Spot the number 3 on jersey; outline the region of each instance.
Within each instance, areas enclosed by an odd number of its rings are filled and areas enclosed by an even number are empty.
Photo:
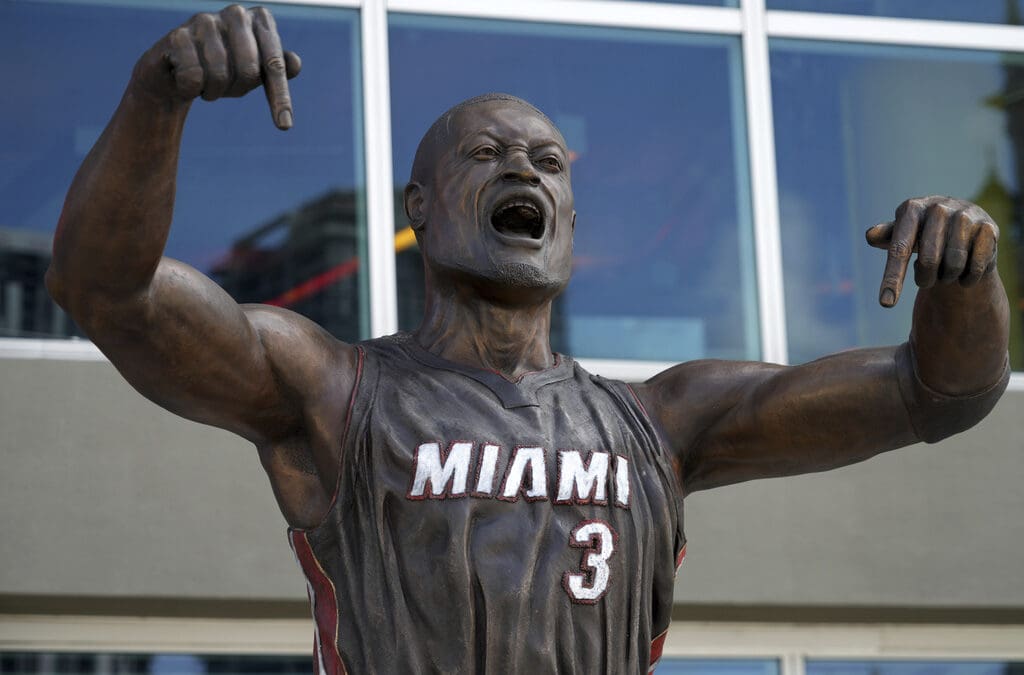
[[[595,604],[603,596],[607,589],[611,572],[608,561],[615,552],[617,541],[617,534],[608,523],[601,520],[584,520],[575,527],[570,536],[569,546],[584,549],[580,566],[581,572],[566,572],[563,576],[563,586],[573,602],[585,604]]]

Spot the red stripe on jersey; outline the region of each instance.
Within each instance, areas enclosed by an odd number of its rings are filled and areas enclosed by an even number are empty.
[[[648,673],[653,673],[655,667],[662,657],[665,642],[667,637],[668,628],[651,641],[651,648]],[[686,543],[680,550],[676,557],[676,571],[678,571],[686,555]]]
[[[336,593],[333,583],[323,570],[310,545],[305,532],[289,531],[289,539],[296,557],[307,579],[312,611],[315,623],[314,664],[316,671],[322,675],[346,675],[347,672],[340,655],[337,644],[339,626]]]
[[[649,672],[653,672],[655,667],[662,656],[665,641],[667,637],[668,629],[666,629],[651,642],[651,652],[649,662]]]

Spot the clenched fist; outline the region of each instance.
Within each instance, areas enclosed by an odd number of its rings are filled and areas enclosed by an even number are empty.
[[[133,83],[150,95],[166,101],[188,102],[200,96],[207,101],[225,97],[241,97],[262,83],[276,126],[282,130],[290,128],[293,122],[292,104],[287,80],[296,76],[301,68],[300,58],[292,52],[283,51],[274,20],[269,11],[261,7],[248,9],[232,4],[218,13],[200,13],[162,38],[141,57],[133,72]]]
[[[999,228],[985,211],[973,203],[944,196],[931,196],[906,200],[897,208],[894,221],[878,224],[866,232],[867,242],[874,247],[889,250],[878,301],[885,307],[892,307],[899,300],[912,252],[917,251],[915,266],[915,282],[921,288],[929,288],[935,284],[957,281],[963,286],[971,286],[995,268]]]

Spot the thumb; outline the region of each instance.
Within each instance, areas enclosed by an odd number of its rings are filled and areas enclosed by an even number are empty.
[[[286,70],[286,75],[288,79],[293,79],[298,75],[301,70],[302,64],[300,57],[294,52],[288,51],[284,51],[283,55],[285,60]]]
[[[890,244],[895,222],[890,221],[878,224],[868,229],[865,234],[867,243],[873,247],[883,249],[888,249]]]

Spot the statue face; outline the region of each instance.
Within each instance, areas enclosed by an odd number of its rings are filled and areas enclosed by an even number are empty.
[[[425,259],[436,281],[473,286],[483,296],[512,303],[535,302],[553,297],[564,288],[570,278],[574,217],[568,152],[560,132],[541,116],[517,102],[498,100],[475,104],[456,113],[449,124],[447,143],[440,143],[430,184],[420,186],[421,242]]]

